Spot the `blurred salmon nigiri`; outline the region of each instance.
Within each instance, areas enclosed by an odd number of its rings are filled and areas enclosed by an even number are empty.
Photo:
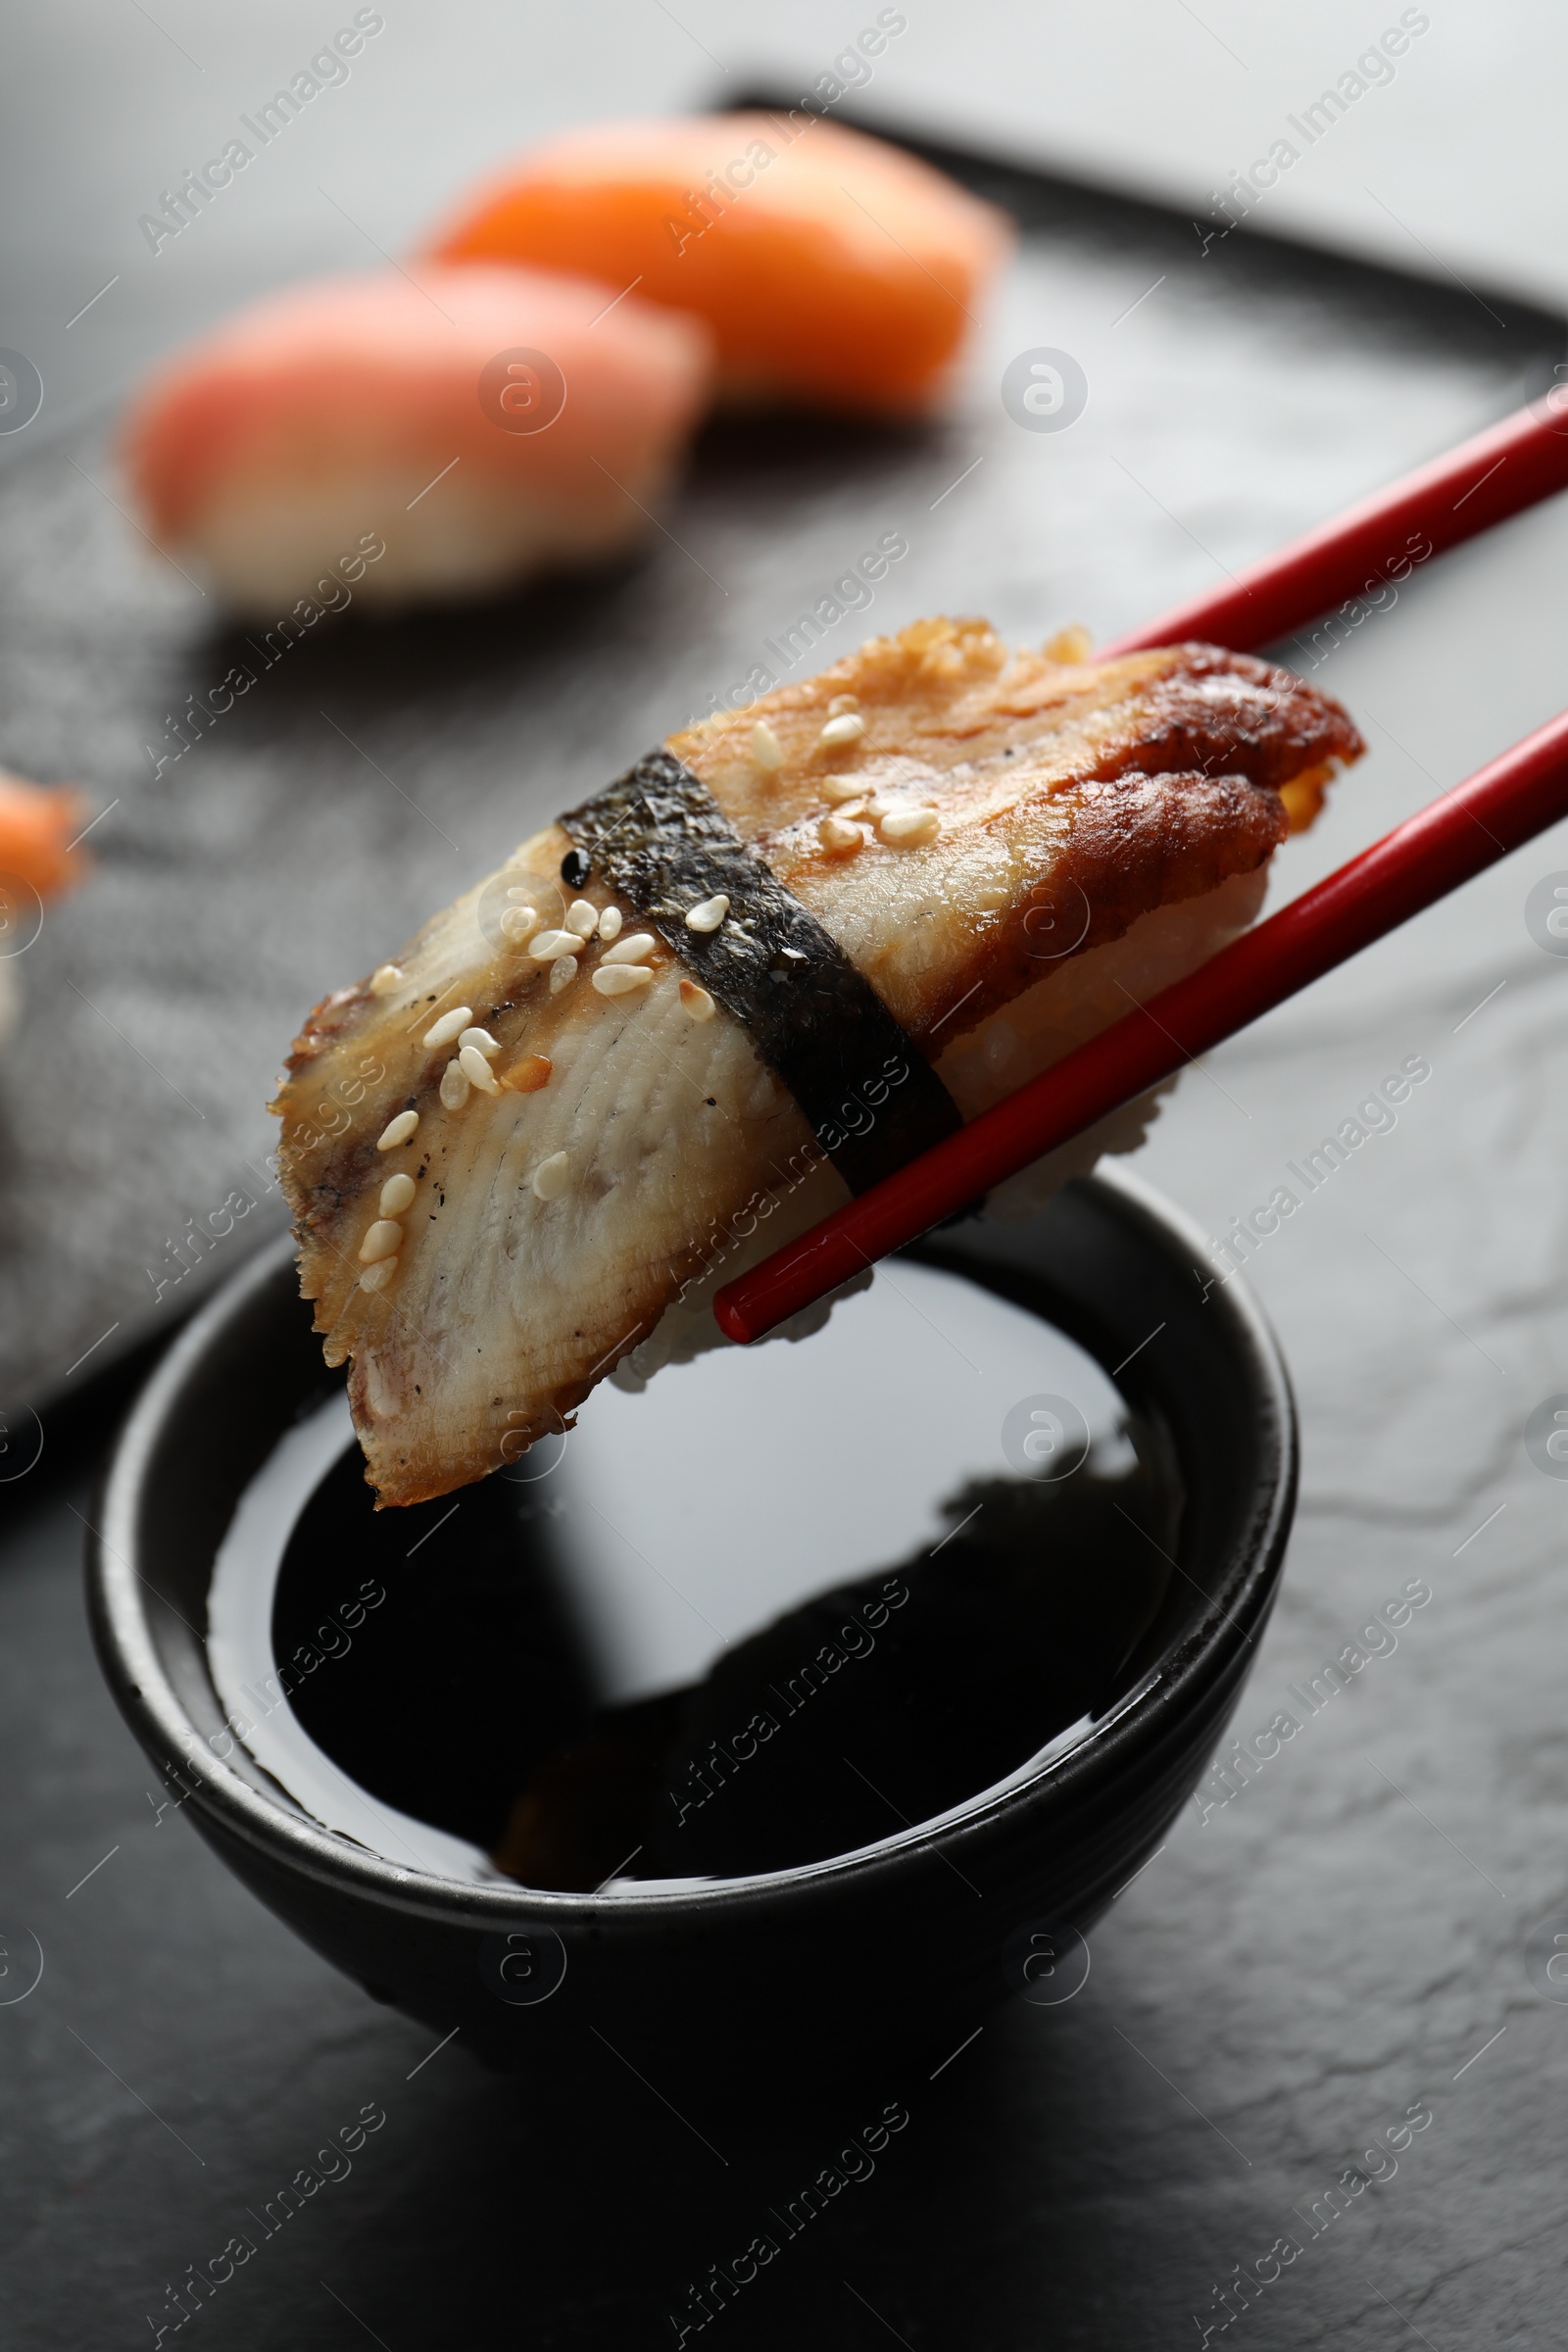
[[[80,879],[86,862],[85,854],[73,855],[73,843],[87,821],[85,798],[72,786],[38,786],[0,768],[0,882],[17,881],[41,898],[64,892]]]
[[[41,787],[0,769],[0,1040],[14,1028],[20,1007],[16,960],[35,927],[39,901],[71,888],[81,879],[87,863],[85,854],[74,849],[74,839],[87,823],[85,797],[70,786]]]
[[[580,130],[537,149],[477,192],[432,243],[432,257],[444,262],[507,261],[588,272],[646,299],[699,314],[714,331],[723,392],[733,399],[785,398],[861,413],[918,414],[941,401],[974,310],[1010,241],[1006,218],[911,155],[875,139],[804,114],[744,114],[608,124]]]
[[[700,322],[646,306],[581,276],[493,267],[421,271],[417,284],[398,270],[316,282],[259,301],[176,357],[142,390],[125,426],[126,464],[153,535],[175,559],[206,571],[230,607],[263,619],[276,615],[348,557],[357,594],[383,605],[482,594],[549,568],[590,564],[618,552],[644,531],[708,397],[709,339]]]

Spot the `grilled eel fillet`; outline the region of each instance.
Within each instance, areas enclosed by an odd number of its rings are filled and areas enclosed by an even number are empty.
[[[705,999],[662,939],[641,955],[649,982],[608,997],[589,982],[608,947],[590,939],[561,992],[496,912],[527,903],[545,927],[618,905],[624,941],[651,928],[595,874],[577,890],[562,877],[572,840],[554,824],[419,932],[393,963],[318,1004],[295,1041],[277,1102],[282,1178],[296,1222],[302,1284],[331,1365],[352,1359],[349,1396],[379,1502],[410,1503],[460,1488],[565,1426],[594,1384],[651,1334],[665,1309],[789,1193],[771,1241],[846,1197],[796,1103],[759,1057],[743,1022]],[[668,740],[736,831],[829,932],[944,1077],[967,1117],[1126,1006],[1084,985],[1112,942],[1168,944],[1127,966],[1143,995],[1202,960],[1256,913],[1268,860],[1293,823],[1310,822],[1330,774],[1364,749],[1343,710],[1285,669],[1200,644],[1093,663],[1068,640],[1013,655],[984,621],[927,620]],[[439,1091],[459,1045],[423,1042],[443,1013],[466,1005],[494,1081],[450,1109]],[[936,839],[900,841],[887,811],[937,810]],[[413,1202],[387,1218],[381,1191],[394,1174],[412,1179]],[[377,1149],[390,1120],[417,1111],[411,1140]],[[847,711],[864,720],[857,741],[829,726]],[[1053,1004],[1079,1005],[1053,1029]]]

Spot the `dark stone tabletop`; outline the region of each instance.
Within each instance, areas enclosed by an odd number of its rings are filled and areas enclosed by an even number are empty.
[[[0,2301],[8,2345],[74,2352],[159,2341],[171,2287],[248,2229],[259,2250],[200,2312],[201,2340],[241,2351],[675,2342],[667,2314],[890,2101],[908,2124],[716,2327],[734,2344],[1084,2345],[1555,2345],[1562,2337],[1568,2008],[1547,1969],[1568,1921],[1568,1596],[1561,1588],[1568,1487],[1526,1422],[1568,1386],[1565,1045],[1568,964],[1526,926],[1529,892],[1568,862],[1568,834],[1548,835],[1189,1072],[1135,1164],[1218,1235],[1408,1061],[1431,1069],[1252,1260],[1299,1394],[1305,1473],[1285,1589],[1233,1730],[1250,1742],[1284,1711],[1296,1735],[1206,1788],[1093,1936],[1091,1980],[1068,2006],[1002,2012],[967,2048],[908,2047],[872,2072],[829,2046],[793,2096],[750,2094],[744,2048],[718,2088],[665,2080],[657,2046],[617,2056],[597,2043],[536,2086],[494,2080],[333,1973],[249,1898],[190,1833],[118,1719],[89,1651],[77,1569],[94,1476],[131,1384],[187,1301],[276,1221],[263,1102],[295,1019],[324,988],[365,969],[542,817],[574,802],[710,697],[884,530],[908,542],[858,634],[933,610],[984,612],[1017,637],[1081,618],[1104,635],[1253,556],[1538,390],[1559,347],[1542,316],[1259,246],[1201,258],[1184,223],[1015,180],[1000,188],[1034,220],[954,423],[925,433],[713,431],[647,559],[612,580],[387,630],[331,622],[189,756],[154,781],[144,746],[227,659],[200,602],[126,527],[91,371],[0,463],[0,761],[93,794],[98,870],[25,955],[24,1024],[0,1056],[0,1377],[12,1476],[0,1535]],[[1281,855],[1276,904],[1568,702],[1561,502],[1436,564],[1342,637],[1280,649],[1351,708],[1373,747],[1313,833]],[[128,242],[74,229],[71,288],[117,268],[165,339],[268,274],[355,258],[299,232],[266,260],[240,210],[172,296]],[[997,390],[1007,360],[1042,343],[1078,356],[1092,398],[1069,434],[1018,431]],[[334,2133],[378,2116],[346,2170],[270,2235],[255,2218]],[[25,299],[42,318],[45,263],[30,257]],[[140,201],[123,165],[112,197],[132,222]],[[447,180],[466,166],[460,128],[446,124]],[[1322,1668],[1356,1659],[1332,1698]]]

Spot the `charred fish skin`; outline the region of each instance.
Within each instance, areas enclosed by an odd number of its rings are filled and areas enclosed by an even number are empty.
[[[367,980],[327,997],[303,1025],[279,1095],[280,1167],[328,1362],[351,1360],[350,1397],[378,1499],[395,1504],[452,1492],[558,1428],[744,1227],[810,1220],[846,1196],[799,1105],[699,967],[726,911],[699,902],[689,943],[608,880],[586,845],[548,825]],[[1004,1092],[1112,1015],[1115,998],[1178,975],[1251,918],[1292,807],[1363,749],[1346,712],[1287,670],[1206,646],[1175,646],[1102,664],[1008,651],[984,621],[929,621],[870,643],[822,673],[670,738],[663,752],[699,779],[733,834],[832,941],[927,1061],[972,1059],[1008,1024],[1024,1039]],[[1042,954],[1039,909],[1081,909]],[[854,1115],[871,1134],[889,1112],[869,1088]],[[950,1080],[967,1117],[980,1098]]]
[[[1047,655],[1009,654],[985,622],[923,622],[760,705],[785,753],[784,777],[803,769],[809,805],[786,818],[748,758],[749,712],[722,715],[671,740],[744,834],[750,822],[779,879],[824,919],[913,1037],[954,1037],[1041,976],[1035,939],[1022,919],[1040,884],[1088,899],[1091,925],[1071,952],[1080,954],[1118,936],[1150,906],[1201,892],[1264,862],[1289,829],[1280,786],[1356,760],[1365,746],[1345,710],[1286,669],[1213,647],[1184,644],[1102,665],[1054,663]],[[822,846],[818,829],[824,785],[839,809],[839,753],[822,753],[820,704],[837,701],[852,686],[865,729],[855,744],[850,780],[867,795],[941,802],[942,831],[917,859],[884,845],[875,830],[848,860]],[[946,941],[940,963],[920,952],[938,877],[968,918],[964,942]],[[865,909],[886,903],[875,942]]]

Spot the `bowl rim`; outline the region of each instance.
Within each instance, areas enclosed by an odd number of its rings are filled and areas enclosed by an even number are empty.
[[[496,1931],[525,1923],[614,1933],[841,1891],[846,1883],[904,1873],[934,1851],[946,1858],[997,1831],[1005,1816],[1025,1806],[1062,1809],[1085,1781],[1116,1778],[1188,1691],[1195,1699],[1262,1628],[1278,1583],[1296,1494],[1298,1444],[1295,1400],[1280,1347],[1258,1301],[1240,1276],[1216,1285],[1209,1297],[1244,1378],[1260,1450],[1242,1541],[1201,1616],[1179,1631],[1143,1675],[1085,1734],[1046,1748],[998,1784],[870,1845],[776,1871],[607,1894],[466,1882],[406,1869],[270,1796],[230,1768],[190,1716],[167,1672],[150,1626],[144,1592],[158,1589],[137,1567],[137,1521],[159,1447],[214,1340],[292,1264],[294,1242],[285,1234],[261,1247],[204,1302],[157,1364],[130,1408],[106,1466],[85,1552],[89,1615],[100,1663],[122,1714],[145,1750],[190,1781],[198,1813],[286,1870],[388,1909]],[[1112,1213],[1152,1234],[1167,1255],[1175,1243],[1203,1263],[1207,1244],[1197,1225],[1131,1171],[1102,1167],[1079,1182],[1111,1198]]]

